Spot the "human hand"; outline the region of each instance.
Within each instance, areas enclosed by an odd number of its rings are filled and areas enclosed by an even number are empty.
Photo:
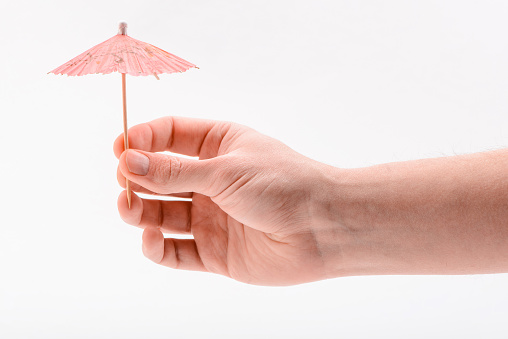
[[[193,200],[171,201],[143,199],[132,193],[132,205],[129,210],[125,190],[119,195],[118,211],[125,222],[143,228],[143,254],[154,262],[173,268],[213,272],[247,283],[265,285],[292,285],[337,276],[337,265],[340,261],[340,245],[336,241],[341,230],[337,226],[330,208],[329,190],[332,186],[330,181],[337,169],[304,157],[278,141],[239,124],[175,117],[166,117],[132,127],[128,133],[130,149],[124,152],[123,134],[114,142],[114,153],[119,158],[118,177],[120,185],[125,186],[125,178],[131,181],[132,191],[159,196],[169,195],[189,198]],[[193,239],[164,238],[163,233],[192,235]],[[159,153],[164,151],[198,157],[200,160]]]

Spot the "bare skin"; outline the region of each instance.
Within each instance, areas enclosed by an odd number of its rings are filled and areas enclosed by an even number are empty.
[[[118,181],[124,187],[126,177],[131,181],[134,192],[154,194],[154,199],[143,199],[132,193],[132,207],[128,208],[125,190],[118,198],[118,209],[125,222],[143,228],[143,252],[150,260],[172,268],[205,271],[221,274],[246,283],[264,285],[289,285],[349,275],[388,274],[463,274],[508,272],[508,149],[471,155],[388,164],[360,169],[340,169],[320,163],[300,155],[280,142],[244,126],[231,123],[172,117],[168,117],[132,127],[129,131],[130,150],[123,152],[123,135],[118,137],[114,145],[115,154],[119,159]],[[187,197],[193,200],[163,201],[155,198],[165,195]],[[163,233],[192,235],[193,239],[164,238]],[[198,157],[199,160],[158,153],[164,151]]]

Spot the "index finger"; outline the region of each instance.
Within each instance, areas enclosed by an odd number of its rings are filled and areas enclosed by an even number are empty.
[[[203,158],[209,158],[217,155],[218,149],[223,138],[233,125],[228,122],[224,122],[200,119],[181,117],[164,117],[152,121],[134,126],[128,130],[129,148],[137,149],[150,152],[160,152],[165,151]],[[124,142],[123,133],[114,141],[114,153],[118,159],[124,150]]]

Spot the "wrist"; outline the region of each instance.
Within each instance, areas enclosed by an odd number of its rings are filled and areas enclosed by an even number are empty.
[[[387,187],[387,177],[381,177],[382,169],[376,167],[356,169],[342,169],[329,166],[323,172],[323,185],[317,201],[318,217],[316,221],[316,239],[322,255],[326,278],[363,275],[384,274],[393,273],[399,269],[400,261],[403,257],[402,244],[397,230],[392,227],[383,216],[393,212],[392,202],[384,199]]]
[[[358,199],[355,187],[359,187],[362,181],[354,170],[336,168],[324,164],[319,170],[319,184],[314,186],[313,203],[313,228],[317,244],[323,263],[324,270],[323,274],[325,278],[333,278],[347,276],[358,275],[362,265],[360,262],[364,260],[360,255],[366,251],[360,247],[366,246],[361,237],[363,226],[359,224],[354,216],[359,213],[358,208],[355,203]]]

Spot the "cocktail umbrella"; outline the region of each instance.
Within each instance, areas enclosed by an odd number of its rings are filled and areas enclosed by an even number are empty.
[[[61,74],[66,74],[72,76],[78,76],[90,74],[108,74],[114,72],[119,72],[122,76],[124,141],[125,149],[129,148],[128,142],[127,125],[126,92],[126,74],[137,76],[142,76],[153,75],[159,80],[158,74],[165,73],[170,73],[183,72],[191,68],[198,68],[197,66],[183,59],[147,43],[134,39],[126,34],[127,24],[123,22],[119,24],[119,30],[117,35],[95,46],[48,73]],[[126,185],[129,208],[131,204],[131,195],[130,182],[126,179]]]

